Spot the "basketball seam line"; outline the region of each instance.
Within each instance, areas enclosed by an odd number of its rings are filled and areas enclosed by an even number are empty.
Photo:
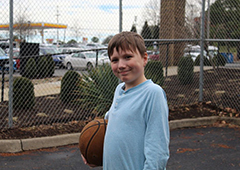
[[[88,162],[87,156],[88,158],[87,151],[89,146],[93,138],[99,129],[100,127],[100,123],[101,122],[97,121],[98,125],[98,128],[95,132],[90,139],[86,148],[85,153],[86,157],[85,155],[86,158],[85,158],[87,161]]]

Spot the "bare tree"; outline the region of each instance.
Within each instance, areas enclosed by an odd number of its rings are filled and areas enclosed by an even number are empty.
[[[79,22],[77,19],[76,22],[75,21],[73,27],[71,27],[72,31],[73,31],[73,35],[78,43],[78,40],[81,36],[82,35],[81,28],[79,24]]]
[[[151,25],[158,25],[160,21],[160,1],[162,0],[149,0],[149,2],[145,4],[145,9],[143,15],[143,17],[144,21],[148,21],[148,24]]]
[[[29,22],[28,17],[26,13],[26,12],[28,8],[29,7],[24,7],[20,6],[16,12],[15,18],[16,18],[14,22],[14,25],[17,25],[14,27],[14,31],[17,36],[22,40],[26,40],[26,36],[27,38],[32,32],[32,30],[30,26],[30,20]]]

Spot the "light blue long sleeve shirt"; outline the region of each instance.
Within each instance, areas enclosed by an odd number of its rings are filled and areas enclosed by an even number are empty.
[[[108,121],[104,144],[103,165],[103,170],[160,170],[165,169],[169,156],[169,131],[168,116],[169,112],[167,102],[166,95],[163,89],[159,86],[155,84],[150,80],[148,80],[126,91],[123,90],[124,83],[119,84],[116,89],[112,105],[105,117]]]

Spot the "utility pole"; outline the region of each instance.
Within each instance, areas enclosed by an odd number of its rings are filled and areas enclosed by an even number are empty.
[[[119,0],[119,32],[122,32],[122,0]]]
[[[57,27],[57,46],[58,48],[59,36],[59,31]],[[60,15],[58,9],[58,5],[57,7],[57,15],[56,13],[57,19],[57,25],[58,23],[58,18]]]

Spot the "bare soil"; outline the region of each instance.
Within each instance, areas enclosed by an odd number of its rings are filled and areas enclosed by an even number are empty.
[[[204,72],[204,95],[203,102],[198,102],[199,98],[199,93],[198,89],[199,83],[199,73],[195,73],[193,83],[189,85],[181,85],[176,75],[167,77],[163,87],[167,95],[169,106],[169,120],[174,120],[188,118],[193,118],[211,116],[226,116],[240,118],[240,106],[239,102],[240,96],[240,69],[218,69],[214,71],[210,70]],[[36,97],[36,104],[33,109],[28,110],[20,109],[13,111],[14,123],[14,128],[4,128],[0,129],[0,139],[24,139],[28,138],[50,136],[62,134],[81,132],[82,128],[90,121],[94,118],[90,115],[89,115],[87,110],[82,108],[80,104],[66,104],[61,101],[59,95],[52,95],[48,96]],[[0,109],[2,113],[8,113],[8,102],[2,102],[0,105]],[[1,127],[7,127],[7,115],[0,117]],[[216,91],[220,91],[221,95],[217,94]]]

